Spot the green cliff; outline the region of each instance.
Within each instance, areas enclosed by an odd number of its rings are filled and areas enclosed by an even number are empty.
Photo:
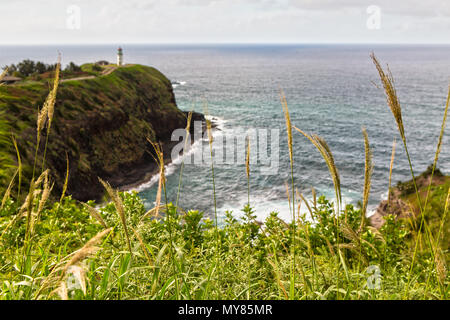
[[[177,128],[184,128],[186,124],[186,115],[177,106],[170,81],[156,69],[140,65],[133,65],[119,68],[112,73],[91,79],[67,80],[60,83],[57,95],[54,118],[50,134],[45,167],[50,168],[56,191],[61,191],[66,173],[66,152],[68,156],[70,176],[67,193],[80,200],[100,199],[104,191],[98,181],[98,177],[107,180],[114,186],[136,183],[142,176],[137,170],[152,170],[155,166],[152,156],[152,148],[146,138],[168,144],[172,131]],[[6,188],[18,165],[18,160],[11,136],[16,138],[23,166],[22,188],[27,188],[31,177],[36,143],[36,122],[38,110],[42,106],[49,91],[49,82],[41,81],[26,81],[20,84],[0,86],[0,157],[1,163],[0,176],[1,190]],[[42,157],[46,138],[44,129],[37,160],[37,172],[41,171]]]

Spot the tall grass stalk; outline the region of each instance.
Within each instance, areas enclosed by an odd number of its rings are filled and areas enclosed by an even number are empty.
[[[94,208],[85,203],[83,203],[83,205],[94,219],[102,225],[105,229],[109,227],[107,225],[106,223],[99,212]]]
[[[206,126],[208,138],[209,147],[210,151],[211,169],[212,179],[213,194],[214,210],[214,222],[215,226],[216,244],[216,267],[218,268],[219,280],[220,282],[220,273],[221,271],[219,267],[220,259],[219,259],[221,247],[219,239],[218,221],[217,212],[217,203],[216,199],[215,180],[214,168],[213,149],[213,144],[212,125],[209,116],[208,105],[206,101],[203,106],[204,111],[206,120]],[[220,290],[219,292],[219,299],[220,297]]]
[[[250,206],[250,139],[248,135],[247,137],[247,143],[246,162],[246,170],[247,184],[248,202],[248,206]]]
[[[18,163],[18,176],[19,174],[18,185],[17,198],[18,202],[20,201],[20,197],[22,180],[22,163],[20,153],[18,147],[17,142],[14,136],[12,136],[12,139],[14,147],[16,152]]]
[[[370,147],[368,135],[366,129],[362,128],[364,138],[365,156],[365,167],[364,182],[363,199],[363,203],[361,216],[360,231],[362,232],[365,222],[367,211],[367,207],[370,193],[371,183],[371,178],[373,170],[372,151]]]
[[[324,139],[314,134],[310,135],[298,128],[293,125],[293,128],[302,134],[316,147],[326,163],[332,179],[335,191],[336,199],[336,209],[334,218],[335,220],[337,249],[340,256],[340,241],[339,237],[340,223],[340,210],[342,199],[339,174],[337,168],[335,164],[334,158],[328,145]],[[336,278],[337,284],[337,297],[339,300],[339,295],[340,275],[339,271],[340,261],[337,261],[337,274]]]
[[[342,201],[341,189],[340,184],[340,179],[337,167],[336,168],[334,158],[328,145],[324,139],[314,134],[310,135],[295,126],[292,127],[305,136],[318,150],[322,156],[326,163],[332,179],[335,191],[336,199],[336,207],[337,205],[336,215],[338,216],[340,209]]]
[[[67,190],[69,178],[69,168],[70,170],[69,164],[69,160],[67,152],[66,153],[66,173],[64,182],[61,195],[59,202],[60,206],[62,202]]]
[[[396,146],[396,140],[394,137],[392,148],[390,164],[389,171],[389,175],[388,190],[388,194],[387,203],[388,209],[390,205],[391,193],[391,188],[392,174],[394,162]]]
[[[434,249],[434,260],[435,266],[438,270],[441,268],[437,267],[442,264],[439,259],[440,255],[440,249],[433,240],[430,231],[425,222],[424,217],[427,206],[432,184],[433,178],[437,164],[438,159],[441,149],[442,145],[442,141],[444,134],[447,119],[450,97],[450,84],[448,90],[446,104],[439,137],[437,145],[434,159],[431,172],[430,179],[427,189],[423,210],[423,212],[421,216],[421,220],[418,233],[420,233],[425,224],[425,229],[427,234],[430,238],[432,246]],[[438,276],[440,272],[436,272],[437,283],[441,283],[441,282]],[[417,247],[419,238],[418,236],[415,246]],[[415,257],[413,257],[413,265]],[[445,212],[443,216],[445,217]]]
[[[445,109],[440,132],[437,145],[431,173],[430,180],[429,184],[428,184],[426,196],[424,206],[424,210],[426,209],[431,189],[433,176],[434,176],[435,170],[439,156],[442,146],[442,142],[446,125],[449,106],[450,96],[450,87],[449,85]],[[423,223],[423,217],[422,215],[421,224],[422,225]]]
[[[138,240],[144,254],[145,258],[146,258],[149,265],[149,266],[153,267],[154,265],[149,253],[142,237],[140,236],[138,231],[131,227],[132,230]]]
[[[22,254],[22,260],[21,271],[24,273],[28,273],[30,270],[31,261],[32,257],[30,254],[32,244],[31,240],[33,233],[36,220],[40,214],[39,210],[42,210],[43,206],[42,199],[44,199],[44,204],[49,195],[48,186],[48,178],[49,170],[45,170],[39,177],[36,181],[32,180],[30,184],[30,191],[22,207],[17,216],[17,220],[13,220],[14,223],[20,219],[24,213],[26,217],[26,225],[25,229],[24,242]],[[43,190],[38,187],[43,183],[44,181],[44,190],[47,194],[43,194]],[[35,200],[39,201],[38,202],[38,206],[39,207],[35,208]],[[45,197],[39,198],[40,194]]]
[[[93,254],[100,249],[96,246],[101,240],[102,238],[111,233],[113,229],[109,228],[102,231],[97,234],[92,238],[88,241],[87,241],[83,247],[69,255],[63,258],[52,270],[49,274],[44,280],[34,296],[35,299],[38,299],[43,291],[50,288],[52,286],[57,284],[61,285],[62,280],[71,266],[75,265]]]
[[[309,213],[310,213],[311,219],[314,223],[316,219],[315,219],[313,211],[310,205],[302,193],[299,193],[298,196],[304,202],[306,206]]]
[[[163,185],[165,182],[165,174],[164,172],[165,168],[164,163],[164,159],[162,158],[161,160],[160,149],[160,145],[152,141],[147,137],[147,141],[151,144],[154,150],[155,154],[156,155],[154,155],[150,153],[154,160],[157,164],[159,168],[159,176],[157,192],[155,202],[155,208],[154,216],[158,218],[160,208],[161,206],[161,201]],[[149,212],[143,216],[147,216],[152,210],[149,211]]]
[[[32,227],[31,222],[33,211],[34,190],[38,183],[35,182],[35,174],[39,149],[41,140],[41,133],[49,116],[49,109],[51,109],[51,115],[53,116],[54,105],[56,100],[56,95],[59,82],[60,58],[58,59],[55,78],[55,84],[53,88],[48,95],[45,101],[42,109],[38,112],[37,121],[36,144],[34,157],[33,170],[31,182],[29,188],[27,208],[26,227],[25,240],[23,250],[23,255],[22,272],[26,261],[30,258],[28,255],[30,247],[29,244],[30,239],[29,238],[30,232]],[[44,173],[44,167],[42,166],[41,173]],[[50,131],[48,128],[47,136]],[[45,159],[45,151],[43,160]],[[20,188],[21,181],[20,180],[19,186]],[[17,153],[18,151],[17,147],[16,149]],[[47,149],[47,142],[46,147]]]
[[[41,182],[45,173],[46,187],[48,182],[48,172],[44,170],[44,163],[42,166],[41,175],[39,179],[35,181],[35,175],[38,153],[40,146],[41,133],[48,119],[49,124],[47,134],[47,140],[50,130],[51,119],[49,117],[53,118],[54,108],[59,81],[60,65],[60,56],[58,56],[58,61],[55,74],[54,87],[47,96],[42,109],[38,111],[37,120],[36,144],[34,158],[32,178],[30,183],[28,195],[26,201],[26,224],[25,237],[23,249],[23,262],[21,268],[23,273],[25,269],[25,262],[31,259],[28,254],[31,248],[30,243],[30,235],[33,231],[34,226],[33,207],[33,202],[36,196],[39,197],[39,193],[35,195],[35,189]],[[13,143],[18,156],[19,166],[19,173],[18,200],[20,200],[21,172],[22,166],[20,156],[15,139],[13,137]],[[48,197],[48,190],[44,189],[45,193],[40,196]],[[45,156],[48,140],[47,141],[43,158],[45,162]],[[38,216],[40,212],[38,211],[34,216]],[[39,204],[43,200],[38,198]],[[38,210],[43,208],[39,206]]]
[[[441,289],[441,293],[445,300],[447,297],[447,291],[449,291],[444,289],[445,284],[445,280],[447,275],[446,265],[444,255],[441,248],[440,249],[440,244],[442,233],[446,219],[449,208],[450,198],[450,187],[447,192],[446,200],[444,208],[444,212],[441,220],[438,233],[435,239],[434,248],[435,246],[437,254],[435,258],[435,262],[436,276]]]
[[[292,261],[290,279],[290,287],[289,296],[292,301],[295,297],[296,269],[296,254],[295,250],[296,240],[296,229],[295,206],[295,189],[293,168],[294,166],[293,149],[292,127],[287,101],[285,95],[283,91],[281,91],[280,94],[281,101],[285,119],[289,150],[290,168],[291,181],[292,195],[292,240],[293,242],[291,247]]]
[[[36,222],[39,218],[41,213],[44,207],[44,206],[49,198],[51,191],[53,188],[54,184],[50,185],[50,183],[49,174],[47,174],[44,179],[43,190],[42,188],[41,196],[39,200],[37,211],[34,217],[33,223],[31,229],[32,234],[34,230],[35,221]]]
[[[47,116],[48,120],[47,127],[46,138],[43,157],[41,171],[45,170],[44,169],[46,157],[48,142],[49,137],[51,129],[51,125],[53,120],[55,103],[56,103],[56,97],[60,79],[61,60],[61,56],[59,53],[58,60],[56,66],[55,76],[52,90],[51,91],[46,102],[44,103],[48,104],[47,111]]]
[[[387,207],[388,213],[390,213],[391,197],[391,187],[392,175],[394,163],[396,148],[396,140],[394,137],[393,141],[391,155],[389,170],[388,187]],[[386,265],[386,258],[387,250],[387,246],[385,246],[384,249],[384,265]]]
[[[426,223],[424,218],[425,212],[425,208],[422,204],[413,169],[410,155],[408,150],[402,116],[401,107],[394,84],[394,79],[391,72],[388,67],[387,75],[373,52],[370,56],[378,72],[383,85],[388,105],[395,119],[403,144],[408,161],[416,196],[420,212],[421,220],[412,260],[405,290],[405,297],[407,298],[409,290],[413,268],[415,263],[422,226]],[[440,149],[441,140],[444,132],[448,106],[448,98],[447,100],[447,104],[437,148],[433,165],[429,188],[430,188]],[[433,242],[427,228],[425,228],[425,231],[429,248],[434,260],[435,254],[432,242]],[[428,196],[428,191],[425,201],[425,205],[427,202]]]
[[[47,121],[48,121],[50,125],[49,114],[49,108],[50,110],[50,114],[53,118],[54,107],[56,100],[56,96],[59,83],[60,61],[60,57],[58,57],[58,61],[55,76],[54,85],[52,89],[48,95],[41,110],[38,111],[37,124],[37,129],[36,146],[34,158],[33,170],[32,179],[34,179],[36,170],[37,160],[38,151],[40,147],[41,139],[41,134],[44,128]],[[45,154],[43,158],[45,160]],[[48,136],[49,131],[46,135]],[[46,145],[47,148],[47,142]]]
[[[272,246],[272,254],[274,258],[274,262],[271,261],[269,257],[267,257],[267,260],[274,270],[275,275],[280,294],[280,298],[284,298],[288,301],[289,297],[284,286],[282,282],[282,277],[279,266],[277,255],[277,251],[272,241],[271,248]],[[281,293],[283,293],[283,296],[281,296]]]
[[[192,117],[192,112],[191,110],[188,114],[186,128],[185,127],[186,133],[185,144],[184,146],[180,170],[179,179],[176,202],[175,206],[178,213],[178,211],[179,197],[181,192],[182,180],[183,171],[184,167],[184,159],[185,153],[188,148],[190,141],[190,129]]]
[[[30,230],[32,214],[33,207],[33,203],[36,195],[35,190],[37,184],[33,179],[30,184],[30,190],[24,204],[26,209],[26,224],[25,235],[24,248],[24,252],[25,252],[28,245],[29,239]]]
[[[190,130],[193,110],[188,113],[186,126],[185,130],[186,132],[185,143],[183,151],[182,160],[180,170],[176,201],[175,206],[175,215],[179,216],[178,215],[179,207],[179,199],[181,192],[182,180],[184,165],[184,159],[185,153],[188,149],[190,142]],[[176,295],[178,300],[180,292],[178,278],[175,274]],[[160,185],[158,189],[160,195],[161,189],[161,185],[162,177],[164,174],[164,169],[162,169],[160,176]],[[173,264],[174,272],[176,275],[177,263],[177,259],[173,258]],[[165,196],[166,206],[167,208],[167,196],[166,192],[165,183],[164,184],[164,190]],[[172,248],[172,244],[170,248],[171,252],[171,255],[173,255]],[[146,250],[144,246],[143,250]],[[186,283],[185,279],[183,282]],[[137,237],[139,235],[136,233]],[[143,246],[143,243],[140,244]],[[142,242],[141,240],[138,241]],[[171,231],[171,227],[170,228]]]
[[[99,178],[99,180],[107,192],[113,202],[123,227],[127,245],[130,253],[130,255],[132,255],[132,251],[130,238],[128,230],[125,209],[121,199],[118,191],[113,189],[109,183],[104,181],[103,180]]]
[[[158,165],[160,170],[159,185],[158,190],[157,201],[160,202],[161,194],[161,188],[164,193],[164,197],[166,210],[166,214],[165,218],[168,229],[169,235],[169,239],[170,243],[169,248],[170,259],[172,263],[173,273],[176,289],[176,298],[179,299],[179,285],[177,267],[177,261],[176,257],[174,253],[174,239],[172,222],[173,218],[171,217],[172,213],[168,205],[168,201],[166,187],[165,166],[163,149],[161,144],[152,142],[148,137],[147,139],[153,147],[156,155],[154,158]],[[177,213],[177,207],[175,207],[175,216]],[[155,204],[159,207],[159,202]]]
[[[368,134],[365,128],[363,126],[362,131],[364,139],[365,161],[364,182],[363,197],[363,201],[361,211],[361,219],[359,228],[358,233],[359,238],[358,242],[359,252],[358,271],[359,273],[361,263],[362,253],[362,236],[364,229],[366,218],[368,202],[370,193],[371,183],[371,178],[373,170],[372,153],[370,146]]]
[[[403,123],[401,106],[398,98],[394,83],[394,79],[391,72],[389,68],[386,74],[375,55],[371,53],[371,57],[374,64],[379,74],[381,81],[383,85],[388,105],[392,113],[397,124],[398,130],[400,134],[404,147],[407,157],[414,186],[416,193],[418,204],[422,213],[423,213],[421,201],[419,195],[411,160],[407,146],[405,132]]]
[[[11,194],[11,190],[14,184],[15,179],[19,171],[19,169],[17,169],[13,175],[7,188],[2,199],[0,210],[4,208],[5,205],[7,200],[9,199]],[[0,238],[1,240],[1,236]]]

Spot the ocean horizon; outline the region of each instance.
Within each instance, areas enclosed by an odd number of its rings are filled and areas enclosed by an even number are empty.
[[[387,105],[383,91],[372,83],[380,85],[378,75],[369,55],[373,51],[384,65],[388,64],[396,81],[397,90],[402,106],[406,134],[415,173],[419,174],[433,162],[435,150],[444,110],[450,71],[450,45],[382,44],[197,44],[185,45],[181,44],[123,45],[125,62],[154,66],[174,82],[174,91],[178,107],[185,111],[194,110],[203,113],[203,103],[207,100],[209,112],[218,124],[215,135],[233,134],[239,130],[279,129],[280,135],[279,169],[275,174],[261,175],[257,166],[251,168],[250,183],[250,201],[260,221],[272,211],[277,211],[285,220],[290,218],[285,182],[290,180],[289,160],[284,118],[279,96],[281,88],[286,96],[293,125],[309,133],[318,134],[327,141],[334,155],[341,179],[344,202],[355,204],[362,199],[364,176],[364,147],[361,126],[367,129],[373,153],[374,166],[369,211],[373,210],[387,194],[390,157],[393,140],[398,141],[393,172],[392,184],[410,179],[409,167],[393,117]],[[60,51],[63,66],[72,61],[79,64],[101,60],[115,61],[117,45],[48,45],[34,46],[0,45],[0,67],[27,59],[53,63]],[[294,175],[296,187],[310,199],[312,186],[321,194],[334,199],[334,188],[325,163],[313,145],[299,134],[294,133]],[[215,167],[215,175],[218,211],[222,218],[228,209],[237,215],[247,202],[247,186],[244,164]],[[184,167],[180,207],[201,210],[211,217],[213,212],[211,172],[208,165],[191,164]],[[168,165],[167,193],[169,201],[176,201],[181,161],[179,159]],[[136,188],[148,209],[154,205],[157,186],[154,179]],[[437,167],[444,173],[450,174],[449,135],[444,135],[443,146]],[[194,148],[208,145],[207,141],[199,141]]]

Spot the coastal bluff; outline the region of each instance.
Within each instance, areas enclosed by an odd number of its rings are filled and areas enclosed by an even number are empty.
[[[153,141],[162,143],[166,158],[169,154],[170,140],[173,130],[186,127],[187,114],[177,107],[171,83],[167,77],[154,68],[141,65],[128,65],[119,68],[108,74],[86,79],[65,80],[60,83],[56,99],[55,112],[49,137],[45,164],[45,168],[49,168],[54,188],[54,194],[61,194],[65,180],[67,167],[66,154],[69,164],[69,179],[66,193],[80,201],[101,200],[105,191],[99,182],[98,177],[110,182],[113,188],[141,183],[146,173],[154,172],[157,166],[152,156],[153,149],[147,138]],[[49,90],[51,81],[27,81],[20,84],[0,87],[0,136],[2,167],[0,173],[1,189],[6,188],[18,165],[18,157],[12,141],[12,135],[16,138],[22,164],[22,191],[30,184],[35,156],[37,112],[42,107]],[[37,158],[36,171],[40,175],[47,131],[43,129]],[[194,114],[193,120],[205,120],[202,114]]]
[[[423,207],[426,201],[427,205],[424,211],[424,219],[427,223],[430,230],[437,233],[440,227],[450,231],[450,223],[445,217],[447,209],[448,199],[450,184],[450,175],[445,175],[436,167],[431,181],[431,177],[433,169],[431,164],[426,170],[419,175],[417,175],[415,180],[419,195],[420,203],[419,204],[413,181],[409,180],[404,182],[399,181],[396,186],[391,187],[390,192],[390,201],[385,200],[381,201],[373,215],[369,217],[370,225],[378,229],[384,225],[386,216],[391,215],[398,219],[402,220],[409,225],[414,230],[418,229],[422,218],[421,211],[421,206]],[[444,233],[446,247],[448,248],[450,244],[448,237],[448,232]]]

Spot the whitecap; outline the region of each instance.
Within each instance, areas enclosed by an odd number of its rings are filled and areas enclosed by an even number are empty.
[[[192,144],[185,153],[178,156],[165,166],[165,176],[167,177],[175,173],[185,157],[189,157],[194,154],[202,151],[202,145],[203,141],[208,141],[207,137],[202,138],[204,139],[199,139]],[[132,189],[134,191],[141,192],[152,187],[154,185],[159,181],[159,173],[156,173],[151,177],[149,181],[143,183]],[[221,118],[211,116],[207,116],[209,121],[210,120],[216,124],[217,124],[216,128],[219,128],[219,125],[223,127],[226,121]],[[213,137],[219,131],[213,130]]]
[[[269,194],[254,196],[250,195],[250,205],[254,212],[257,221],[264,222],[269,217],[271,212],[277,212],[279,218],[288,223],[292,221],[292,199],[289,203],[287,198],[270,199]],[[248,197],[246,194],[239,197],[238,201],[233,201],[233,204],[228,203],[217,209],[221,222],[223,220],[227,211],[232,211],[234,217],[242,218],[244,214],[242,210],[248,202]],[[308,209],[305,203],[302,201],[300,208],[300,216],[305,216],[306,221],[314,222]],[[348,197],[343,197],[343,208],[348,204],[352,203],[352,200]],[[304,196],[310,206],[312,206],[313,201],[312,197]],[[295,209],[297,217],[298,214],[298,205],[297,203]],[[335,198],[328,200],[334,204]]]

